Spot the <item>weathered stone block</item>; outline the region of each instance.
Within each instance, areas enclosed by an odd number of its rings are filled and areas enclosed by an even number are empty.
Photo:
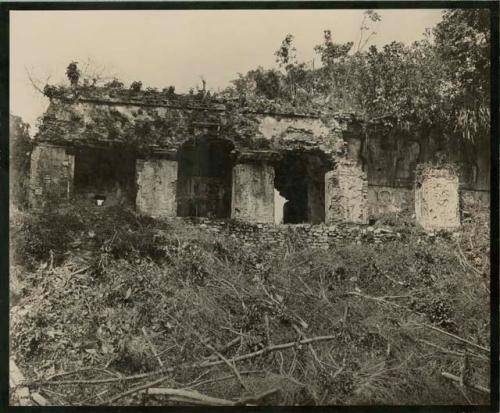
[[[415,182],[415,213],[417,222],[425,229],[430,231],[443,229],[450,230],[456,229],[460,226],[459,191],[459,179],[457,174],[446,168],[427,168],[418,173]]]
[[[368,185],[366,173],[362,169],[355,161],[343,160],[336,165],[335,170],[325,173],[325,223],[330,224],[338,222],[345,222],[363,224],[368,223],[368,200],[367,195],[368,189]]]
[[[74,165],[74,156],[66,152],[66,148],[45,144],[40,144],[34,148],[31,154],[30,182],[29,187],[29,201],[31,206],[35,208],[57,204],[68,201],[72,195],[73,187]]]
[[[235,165],[233,169],[232,196],[231,218],[238,219],[253,223],[274,223],[274,168],[266,163],[260,162],[258,163],[248,163]]]
[[[155,217],[169,217],[176,216],[177,207],[176,198],[177,172],[177,161],[161,159],[152,159],[150,160],[136,160],[136,177],[137,187],[136,206],[138,211],[144,214]]]

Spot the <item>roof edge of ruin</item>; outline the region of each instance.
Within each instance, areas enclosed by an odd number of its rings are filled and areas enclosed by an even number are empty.
[[[236,111],[242,114],[248,114],[289,118],[323,119],[329,117],[339,120],[350,121],[362,121],[362,117],[353,111],[335,111],[328,108],[309,111],[298,111],[288,108],[282,108],[283,104],[269,99],[262,98],[255,102],[250,101],[242,102],[238,98],[222,96],[211,96],[202,98],[197,95],[185,94],[178,94],[166,91],[150,90],[142,90],[138,91],[129,89],[100,86],[80,86],[76,87],[60,86],[51,86],[47,85],[43,93],[51,100],[67,103],[89,103],[97,105],[105,105],[151,107],[162,107],[171,109],[222,112]]]

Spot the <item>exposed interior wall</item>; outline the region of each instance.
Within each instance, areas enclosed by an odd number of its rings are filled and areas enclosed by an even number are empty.
[[[395,213],[403,211],[414,211],[414,189],[405,187],[377,186],[368,186],[368,202],[369,216],[375,218],[387,213]]]
[[[74,149],[75,162],[74,183],[74,190],[75,196],[81,197],[87,199],[92,202],[96,202],[97,199],[104,199],[103,205],[128,204],[134,204],[136,195],[135,176],[135,171],[136,162],[134,153],[119,149],[84,148],[84,149]]]
[[[208,138],[192,140],[184,144],[178,152],[177,211],[178,216],[189,216],[223,218],[229,218],[231,213],[231,196],[232,164],[230,156],[231,151],[234,147],[231,142],[221,139]]]
[[[328,168],[325,161],[317,154],[298,151],[290,151],[285,153],[283,157],[276,166],[275,171],[275,187],[286,201],[283,207],[283,223],[319,223],[324,222],[325,216],[325,191],[324,176]]]

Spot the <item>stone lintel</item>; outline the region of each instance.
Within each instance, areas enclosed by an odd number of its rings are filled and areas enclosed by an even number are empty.
[[[233,151],[231,155],[235,164],[244,163],[272,163],[276,162],[280,160],[282,156],[279,152],[268,150],[257,150],[253,151],[247,151],[243,152],[237,151]]]

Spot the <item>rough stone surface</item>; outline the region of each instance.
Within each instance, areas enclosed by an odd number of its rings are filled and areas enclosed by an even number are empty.
[[[235,165],[233,169],[232,196],[231,218],[253,223],[274,223],[274,168],[266,163],[258,162],[260,163],[248,163]]]
[[[401,238],[403,235],[386,227],[382,228],[363,227],[352,224],[336,224],[332,225],[320,224],[268,224],[262,223],[254,224],[231,220],[216,220],[205,218],[186,218],[179,217],[168,219],[175,222],[195,224],[199,228],[208,232],[222,234],[240,241],[249,248],[260,245],[265,245],[271,248],[291,244],[305,248],[333,249],[338,242],[371,243],[377,244]]]
[[[137,190],[136,205],[138,212],[155,217],[169,217],[176,216],[177,209],[176,196],[177,174],[177,162],[163,159],[152,159],[148,160],[137,160],[136,164],[137,184]]]
[[[35,147],[32,152],[31,157],[30,183],[29,186],[29,200],[31,206],[37,208],[68,201],[72,194],[74,170],[74,156],[67,153],[66,148],[44,144]]]
[[[231,141],[237,150],[268,149],[278,150],[285,148],[306,146],[308,148],[321,150],[327,153],[334,153],[344,131],[349,129],[354,120],[342,114],[331,114],[327,121],[312,115],[300,115],[292,113],[279,113],[271,114],[250,110],[244,107],[216,104],[208,102],[189,102],[189,96],[179,102],[168,102],[160,95],[155,94],[134,96],[124,91],[107,92],[96,89],[80,90],[74,97],[69,90],[66,96],[52,97],[49,107],[44,115],[41,127],[35,138],[36,142],[50,142],[54,144],[69,144],[77,146],[108,146],[114,144],[124,145],[140,152],[145,155],[154,150],[176,150],[193,137],[210,135]],[[111,96],[111,94],[123,94],[123,96]]]
[[[460,225],[459,192],[459,180],[458,176],[447,168],[426,168],[417,176],[415,184],[415,213],[417,222],[426,230],[450,230],[457,229]]]
[[[405,210],[414,211],[414,188],[382,186],[368,186],[368,204],[369,216],[376,219],[387,213],[396,213]]]
[[[327,224],[343,222],[362,224],[368,223],[368,184],[366,174],[356,162],[348,160],[342,160],[336,165],[335,170],[325,173],[325,221]]]

